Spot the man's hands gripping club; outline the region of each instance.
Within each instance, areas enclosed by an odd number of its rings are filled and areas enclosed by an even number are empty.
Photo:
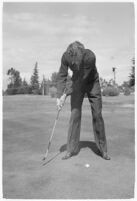
[[[59,98],[57,98],[57,109],[60,110],[61,110],[65,102],[67,96],[68,95],[64,94]]]

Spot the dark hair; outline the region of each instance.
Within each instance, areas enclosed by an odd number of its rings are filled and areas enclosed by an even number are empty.
[[[76,41],[72,43],[68,46],[67,51],[67,53],[71,55],[71,56],[75,56],[73,55],[77,54],[78,51],[81,50],[85,49],[84,45],[78,41]]]

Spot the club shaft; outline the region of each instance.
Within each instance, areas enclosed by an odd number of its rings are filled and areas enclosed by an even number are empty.
[[[59,117],[59,114],[61,110],[60,108],[57,113],[57,114],[54,124],[51,135],[49,140],[48,147],[45,153],[43,160],[45,160],[47,157],[51,144],[52,139],[54,134],[55,126],[56,128],[57,121]],[[66,93],[66,88],[65,87],[63,95],[64,94]]]
[[[45,154],[44,158],[47,158],[48,153],[51,145],[51,143],[54,133],[57,122],[59,115],[60,110],[58,110],[56,118],[54,124],[51,135],[49,141],[47,150]]]

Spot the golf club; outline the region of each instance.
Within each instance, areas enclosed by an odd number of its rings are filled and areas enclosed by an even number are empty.
[[[52,137],[53,139],[54,132],[58,119],[60,111],[61,110],[58,110],[56,118],[54,124],[51,135],[49,140],[48,147],[43,158],[43,161],[46,160],[46,159],[48,155],[49,149],[51,145]]]
[[[48,147],[43,158],[43,161],[45,161],[48,155],[49,149],[51,145],[51,143],[54,133],[55,129],[59,116],[59,114],[62,108],[61,108],[59,109],[58,110],[57,115],[54,123],[51,135],[49,140]],[[65,94],[66,90],[66,89],[65,87],[63,94]],[[66,97],[65,98],[66,100]],[[65,101],[64,102],[65,104]],[[64,105],[64,104],[63,103],[63,105]]]

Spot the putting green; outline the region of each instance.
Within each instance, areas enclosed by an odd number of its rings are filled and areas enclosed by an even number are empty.
[[[134,95],[127,96],[111,97],[103,97],[103,114],[106,127],[106,133],[108,144],[108,148],[111,159],[110,161],[106,161],[96,154],[96,147],[94,141],[90,108],[88,102],[87,98],[85,98],[83,106],[83,111],[81,131],[81,141],[80,143],[81,149],[79,154],[66,161],[61,160],[65,153],[65,145],[67,137],[67,133],[70,111],[69,98],[67,101],[62,111],[61,111],[47,160],[52,160],[43,166],[42,158],[44,153],[47,148],[48,142],[56,115],[56,100],[46,96],[4,96],[3,99],[3,194],[4,198],[13,199],[29,199],[33,198],[38,199],[107,199],[121,199],[133,198],[134,194],[134,184],[135,162],[134,145],[135,141],[134,116]],[[132,107],[123,107],[124,103],[126,105],[132,105]],[[85,164],[91,165],[86,169]],[[59,150],[62,151],[58,154],[57,154]]]

